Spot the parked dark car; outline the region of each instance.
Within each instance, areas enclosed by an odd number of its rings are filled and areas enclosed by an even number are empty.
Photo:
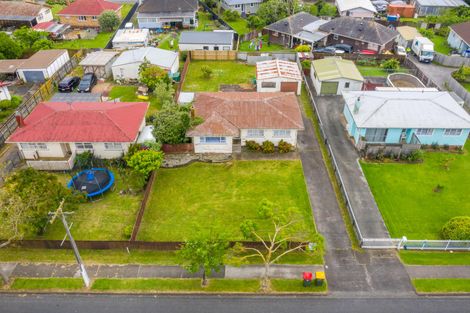
[[[97,80],[97,78],[95,74],[93,73],[85,73],[83,77],[82,78],[77,90],[79,92],[91,92],[92,89],[95,84],[96,86]]]
[[[58,84],[58,88],[59,92],[70,92],[79,85],[80,81],[80,78],[75,76],[71,77],[66,77]]]
[[[353,46],[352,46],[348,44],[336,44],[334,47],[337,49],[342,50],[347,53],[352,53],[353,51]]]
[[[311,52],[322,53],[331,53],[333,54],[344,53],[344,50],[337,49],[335,46],[325,46],[327,47],[323,47],[315,49]]]

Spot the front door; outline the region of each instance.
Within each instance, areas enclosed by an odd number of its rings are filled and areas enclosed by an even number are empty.
[[[245,11],[245,4],[241,4],[241,12],[244,13]]]

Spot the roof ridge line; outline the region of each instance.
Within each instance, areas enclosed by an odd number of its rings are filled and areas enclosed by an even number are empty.
[[[124,136],[125,137],[132,141],[133,140],[134,140],[133,138],[129,138],[129,137],[116,123],[107,113],[109,111],[105,110],[107,111],[97,111],[104,116],[120,131]]]
[[[429,100],[433,103],[443,109],[452,114],[465,121],[470,123],[470,120],[463,117],[450,110],[439,103],[435,101],[438,98],[444,95],[444,93],[434,98]]]
[[[283,112],[276,107],[272,104],[268,102],[265,102],[269,99],[263,99],[263,102],[270,106],[274,109],[288,120],[289,120],[294,124],[295,124],[300,127],[303,127],[303,125],[299,125],[293,120]],[[272,97],[268,98],[271,99],[275,99],[285,97],[289,95],[289,93],[287,93],[280,95],[276,95]],[[296,97],[297,106],[298,104],[297,98]],[[300,111],[300,108],[299,109]]]

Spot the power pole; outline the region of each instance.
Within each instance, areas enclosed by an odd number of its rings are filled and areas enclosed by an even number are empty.
[[[72,236],[71,232],[65,217],[66,213],[62,210],[65,199],[62,199],[62,200],[59,206],[55,212],[51,212],[48,214],[52,215],[51,224],[53,223],[57,216],[61,215],[60,216],[66,232],[66,234],[69,238],[69,240],[73,249],[76,260],[79,266],[80,272],[83,279],[84,283],[87,288],[90,286],[90,280],[85,267],[80,256],[77,245],[76,245],[75,241]]]

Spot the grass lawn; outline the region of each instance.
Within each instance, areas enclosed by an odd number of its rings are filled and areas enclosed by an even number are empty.
[[[230,22],[226,21],[228,25],[230,25],[239,35],[243,35],[250,32],[250,30],[248,26],[248,22],[244,19],[240,17],[236,19],[238,20],[232,21]]]
[[[247,65],[241,62],[227,61],[192,61],[189,66],[188,70],[182,90],[185,91],[219,91],[219,84],[251,84],[253,79],[256,75],[256,70],[255,66]],[[206,78],[202,76],[201,67],[205,66],[205,65],[211,68],[213,72],[210,78]]]
[[[177,37],[175,37],[170,33],[162,33],[164,34],[159,34],[158,37],[160,40],[158,44],[158,48],[168,50],[177,51],[178,49],[179,34]],[[173,46],[171,46],[171,42],[173,39]]]
[[[126,3],[122,4],[121,12],[121,16],[122,20],[127,16],[129,12],[132,8],[134,4],[132,3]]]
[[[65,290],[73,290],[82,289],[84,286],[83,280],[79,278],[15,278],[12,284],[11,283],[10,289],[15,290],[52,290],[56,289]]]
[[[51,7],[51,11],[53,15],[53,16],[55,19],[58,18],[57,13],[62,10],[62,9],[66,7],[66,5],[58,4],[53,4]]]
[[[73,224],[71,231],[76,240],[126,240],[124,233],[125,227],[134,224],[135,218],[142,198],[142,194],[136,195],[120,195],[119,191],[124,189],[122,179],[117,171],[113,171],[116,179],[114,188],[106,193],[102,198],[98,197],[92,202],[87,202],[79,205],[78,209],[68,218],[68,222]],[[44,235],[38,238],[43,239],[62,239],[64,236],[64,230],[63,225],[58,218],[52,225],[48,225]],[[60,180],[66,183],[71,177],[66,174],[58,174]]]
[[[304,287],[302,279],[273,279],[270,281],[271,285],[271,290],[275,292],[296,292],[294,293],[303,292],[309,293],[314,292],[327,292],[327,285],[326,281],[322,286],[316,286],[312,283],[311,287]]]
[[[185,167],[159,170],[144,216],[138,237],[139,240],[152,241],[178,241],[190,238],[198,228],[213,230],[216,233],[224,234],[228,239],[235,240],[243,239],[238,226],[246,219],[257,219],[257,209],[262,199],[267,199],[275,203],[281,208],[297,207],[303,213],[303,227],[307,230],[314,232],[314,224],[300,161],[235,161],[230,163],[220,164],[195,163]],[[265,221],[258,220],[260,231],[268,226]]]
[[[100,48],[104,48],[114,33],[115,32],[102,32],[97,35],[94,39],[84,39],[68,40],[55,42],[53,48],[58,49],[83,49]]]
[[[452,253],[448,252],[426,251],[405,251],[401,250],[399,255],[403,263],[410,265],[470,265],[470,252],[454,252]]]
[[[376,201],[391,235],[395,238],[406,236],[410,239],[439,239],[439,234],[442,227],[448,220],[455,216],[470,215],[470,194],[468,190],[468,183],[470,179],[470,140],[465,147],[465,153],[459,154],[440,152],[425,152],[424,162],[419,164],[383,164],[360,162]],[[444,189],[439,192],[433,191],[439,183]]]
[[[447,42],[447,38],[445,37],[435,35],[434,37],[430,39],[434,44],[434,49],[435,51],[445,55],[447,55],[450,53],[451,49]]]
[[[264,35],[263,37],[262,35],[262,48],[258,51],[262,52],[277,51],[293,51],[293,49],[289,49],[284,47],[285,46],[274,44],[268,44],[268,35]],[[251,41],[243,41],[245,42],[241,42],[239,47],[239,51],[256,51],[254,47],[249,48],[251,47],[250,46]]]
[[[428,293],[470,293],[470,279],[460,279],[456,278],[454,279],[413,279],[412,282],[417,292]]]
[[[362,76],[367,77],[386,77],[390,74],[393,73],[383,69],[378,66],[368,66],[356,65],[359,70]],[[401,68],[398,70],[394,72],[396,73],[409,73],[409,69],[405,68]]]
[[[211,14],[207,12],[199,11],[197,12],[198,24],[197,31],[211,31],[220,28],[216,25],[216,21],[211,18]]]
[[[112,99],[120,98],[121,101],[126,102],[144,102],[148,101],[150,104],[149,108],[147,112],[147,116],[153,115],[159,110],[161,109],[161,105],[155,96],[151,95],[150,96],[149,100],[144,100],[138,99],[136,94],[137,90],[137,86],[114,86],[109,93],[109,97]]]

